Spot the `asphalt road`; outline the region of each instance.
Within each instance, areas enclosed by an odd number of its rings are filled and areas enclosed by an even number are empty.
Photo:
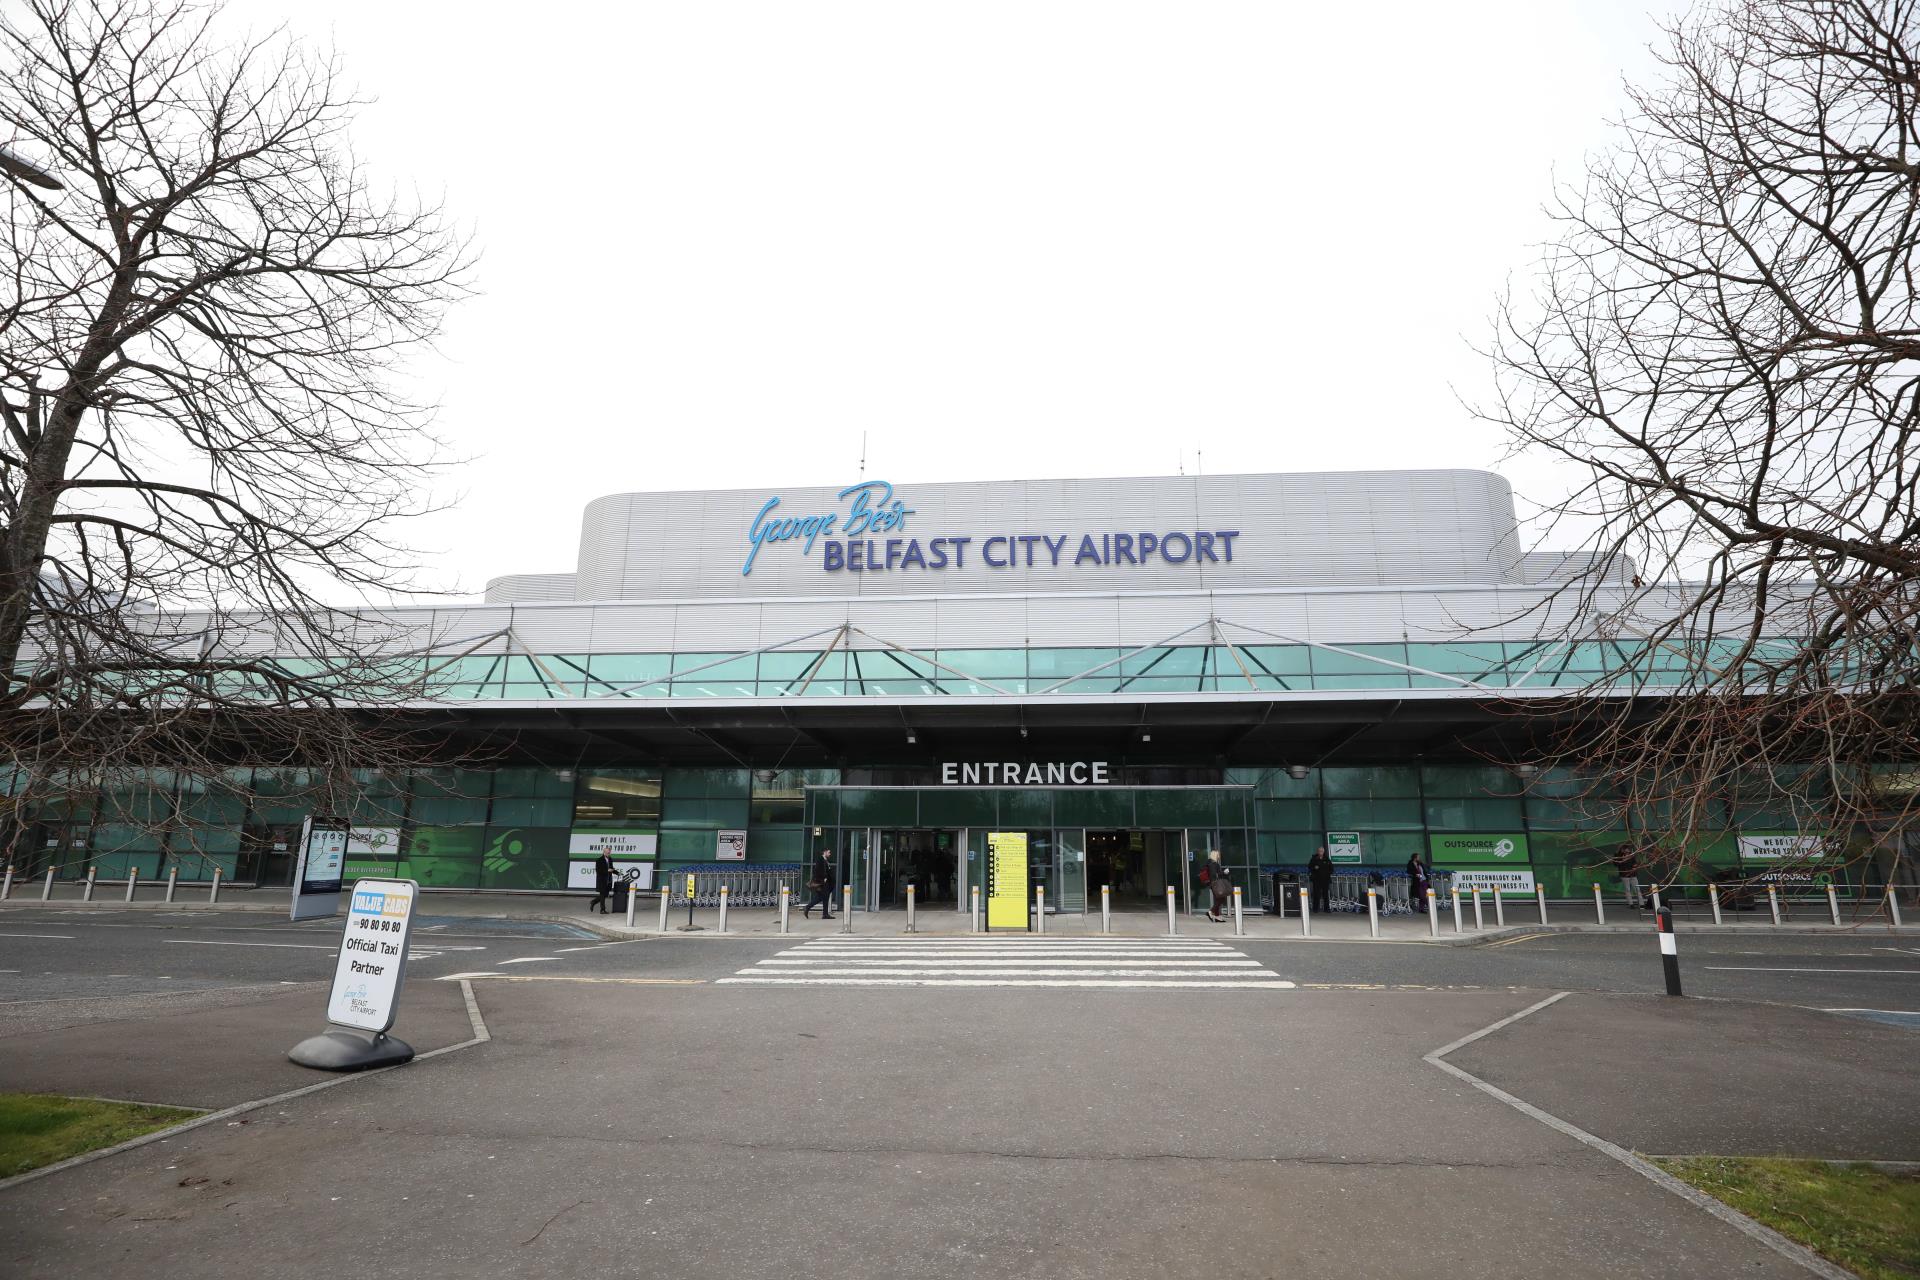
[[[1664,1001],[1646,939],[1554,936],[1477,949],[1193,939],[1068,940],[668,938],[609,943],[513,921],[428,917],[421,925],[399,1028],[426,1049],[466,1038],[465,977],[492,1039],[0,1192],[0,1273],[25,1277],[302,1277],[334,1274],[347,1254],[423,1277],[597,1275],[1128,1278],[1322,1276],[1795,1277],[1797,1268],[1605,1156],[1434,1067],[1423,1055],[1538,1004],[1547,991],[1582,991],[1459,1050],[1461,1067],[1614,1140],[1665,1153],[1745,1149],[1894,1159],[1920,1157],[1920,1125],[1907,1104],[1914,1029],[1789,1006],[1920,1009],[1920,959],[1856,936],[1690,941],[1687,960],[1696,991],[1745,999]],[[215,1106],[313,1081],[281,1055],[318,1012],[339,924],[54,910],[0,916],[0,964],[10,1004],[0,1004],[0,1072],[28,1086]]]

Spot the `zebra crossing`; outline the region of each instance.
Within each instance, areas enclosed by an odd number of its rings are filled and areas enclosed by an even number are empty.
[[[716,985],[791,986],[1272,990],[1296,986],[1245,954],[1216,940],[1176,938],[1055,938],[1033,935],[1005,935],[856,937],[846,935],[808,940],[715,981]]]

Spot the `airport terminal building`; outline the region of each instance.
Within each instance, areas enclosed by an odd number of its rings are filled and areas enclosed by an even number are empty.
[[[1599,855],[1627,833],[1599,831],[1551,775],[1528,776],[1518,700],[1563,697],[1636,664],[1630,641],[1566,637],[1563,559],[1523,552],[1508,483],[1487,471],[1438,470],[907,484],[865,479],[843,487],[614,494],[587,505],[573,571],[495,578],[482,604],[398,610],[394,650],[429,662],[436,687],[413,709],[484,745],[489,763],[374,778],[352,822],[348,874],[402,874],[441,889],[550,890],[586,885],[598,850],[647,866],[801,863],[826,848],[859,907],[886,910],[915,882],[923,903],[963,903],[991,832],[1025,832],[1035,881],[1059,911],[1083,911],[1107,883],[1120,903],[1156,904],[1169,883],[1191,896],[1193,862],[1214,848],[1242,871],[1300,864],[1321,844],[1355,866],[1398,870],[1412,857],[1564,896],[1587,893]],[[125,797],[38,814],[34,844],[66,864],[77,849],[104,878],[216,863],[239,882],[285,883],[303,814],[274,770],[242,771],[232,794],[189,797],[171,830],[118,821]],[[1713,855],[1732,861],[1766,815],[1733,813]],[[1639,663],[1640,681],[1657,693],[1658,664]]]

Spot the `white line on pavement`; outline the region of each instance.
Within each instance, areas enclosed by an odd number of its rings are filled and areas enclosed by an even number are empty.
[[[553,962],[557,957],[549,956],[530,956],[503,960],[497,963],[505,965],[540,962]]]
[[[791,971],[806,976],[852,976],[875,975],[1025,976],[1077,977],[1088,976],[1123,977],[1194,977],[1248,979],[1264,979],[1272,976],[1269,971],[1258,968],[1233,970],[1227,969],[1169,970],[1159,966],[1130,966],[1087,969],[1044,967],[1024,968],[981,968],[966,964],[939,967],[885,966],[858,968],[813,968]],[[768,969],[739,969],[740,974],[768,974]]]
[[[200,940],[167,939],[163,942],[168,945],[203,945],[241,947],[261,947],[285,949],[314,949],[332,951],[336,949],[333,944],[296,944]]]
[[[1296,984],[1285,980],[1220,981],[1214,980],[1015,979],[1011,978],[978,979],[966,978],[844,978],[785,976],[748,977],[736,976],[716,979],[714,984],[763,985],[776,986],[785,985],[912,986],[1065,988],[1139,989],[1143,988],[1214,989],[1294,989]]]
[[[918,956],[872,957],[815,957],[801,958],[772,957],[760,963],[770,966],[807,967],[816,964],[845,964],[862,965],[912,963],[943,960],[949,963],[985,966],[1016,966],[1042,963],[1066,966],[1108,966],[1133,960],[1134,967],[1173,968],[1214,968],[1231,966],[1258,969],[1262,967],[1259,961],[1245,958],[1195,959],[1156,959],[1121,957],[1095,959],[1091,958],[1042,956],[1006,957],[997,955],[956,957],[941,952]]]
[[[74,935],[49,935],[29,933],[0,933],[0,937],[12,937],[46,939],[73,940]]]
[[[1849,968],[1811,968],[1748,966],[1702,966],[1709,971],[1746,971],[1845,974],[1880,975],[1920,975],[1920,970],[1884,970]]]

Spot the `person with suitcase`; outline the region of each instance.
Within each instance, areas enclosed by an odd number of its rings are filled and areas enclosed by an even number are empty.
[[[609,852],[603,850],[594,863],[595,885],[595,896],[591,901],[589,907],[590,914],[597,908],[601,914],[609,913],[608,904],[613,894],[613,883],[615,871],[614,862]]]
[[[816,904],[821,907],[824,919],[830,920],[834,918],[831,908],[834,874],[830,850],[820,849],[813,875],[806,884],[810,896],[803,910],[803,918],[810,918],[810,912]]]
[[[1232,887],[1231,871],[1223,864],[1219,850],[1212,850],[1200,870],[1201,884],[1211,892],[1211,903],[1207,912],[1208,918],[1217,923],[1226,923],[1224,912],[1230,908]]]

